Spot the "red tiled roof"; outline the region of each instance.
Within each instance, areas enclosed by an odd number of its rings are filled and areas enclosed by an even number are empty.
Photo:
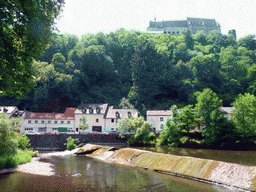
[[[147,110],[147,116],[169,116],[173,113],[172,112],[171,110]]]
[[[75,118],[74,111],[75,113],[76,108],[74,107],[70,107],[66,108],[66,109],[64,113],[39,113],[33,112],[27,115],[28,116],[24,119],[69,119],[71,120]]]

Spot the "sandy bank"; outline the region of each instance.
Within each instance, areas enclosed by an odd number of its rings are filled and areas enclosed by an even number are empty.
[[[69,155],[73,154],[79,150],[80,149],[75,149],[71,151],[54,152],[52,153],[47,153],[39,154],[39,156],[37,157],[33,157],[31,160],[31,162],[24,164],[22,164],[14,168],[12,168],[0,170],[0,174],[3,173],[11,172],[15,171],[19,171],[27,173],[42,175],[50,176],[55,174],[53,167],[54,166],[50,163],[41,161],[39,160],[42,159],[48,158],[52,156],[62,156]]]
[[[129,148],[122,148],[118,149],[111,147],[88,144],[83,147],[86,151],[90,151],[93,153],[85,155],[95,158],[103,160],[108,162],[129,165],[164,173],[183,177],[195,180],[217,184],[238,189],[256,191],[256,166],[248,166],[212,160],[196,158],[184,156],[179,156],[164,154],[141,150]],[[94,149],[99,148],[96,150]]]

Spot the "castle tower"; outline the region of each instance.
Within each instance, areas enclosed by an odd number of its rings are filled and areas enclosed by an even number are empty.
[[[236,34],[236,30],[234,28],[233,30],[229,30],[228,33],[228,34],[232,34],[237,41]]]

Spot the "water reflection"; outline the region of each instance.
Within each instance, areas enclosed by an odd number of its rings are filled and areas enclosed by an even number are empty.
[[[231,163],[244,164],[242,165],[256,166],[256,152],[254,151],[227,151],[219,150],[201,149],[197,149],[179,148],[163,146],[161,147],[139,147],[136,149],[141,149],[156,152],[168,154],[183,156],[188,156],[200,158],[209,159],[227,162]]]
[[[48,161],[53,164],[56,175],[54,176],[44,176],[18,172],[6,175],[0,175],[0,191],[76,191],[153,191],[209,191],[228,191],[228,189],[215,186],[190,180],[162,174],[135,168],[106,163],[102,161],[97,160],[86,157],[66,156],[56,157],[58,156],[52,156]]]

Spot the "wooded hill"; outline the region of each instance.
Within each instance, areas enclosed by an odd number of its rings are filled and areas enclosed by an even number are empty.
[[[247,92],[255,94],[256,74],[256,48],[255,35],[250,35],[236,41],[232,35],[225,35],[213,30],[208,36],[202,31],[198,31],[195,35],[191,35],[189,31],[183,31],[180,36],[165,34],[152,34],[135,31],[128,31],[121,28],[117,31],[109,34],[100,33],[94,34],[86,34],[80,39],[76,36],[69,34],[59,35],[55,33],[52,37],[52,42],[43,54],[33,61],[33,72],[36,84],[33,90],[24,98],[18,99],[8,96],[0,97],[0,105],[17,105],[19,109],[44,112],[59,112],[69,106],[77,106],[81,103],[108,103],[117,107],[125,107],[133,105],[144,115],[146,109],[168,109],[175,103],[179,108],[196,102],[193,93],[208,88],[216,92],[223,101],[223,106],[229,106],[234,100],[238,94]]]

